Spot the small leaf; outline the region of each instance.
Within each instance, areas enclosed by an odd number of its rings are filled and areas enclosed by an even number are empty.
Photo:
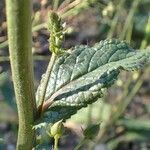
[[[86,139],[94,139],[97,135],[99,132],[100,128],[100,124],[93,124],[89,126],[85,129],[83,133]]]
[[[96,44],[92,47],[86,46],[76,46],[73,50],[71,54],[66,54],[58,59],[55,63],[50,77],[48,83],[46,91],[45,100],[43,106],[43,114],[42,118],[44,122],[45,121],[53,123],[57,121],[62,119],[66,119],[77,112],[80,108],[85,107],[89,104],[94,102],[103,96],[103,90],[111,86],[117,78],[118,75],[121,69],[130,70],[135,70],[140,68],[146,63],[149,58],[150,54],[148,50],[146,51],[136,51],[129,47],[124,41],[114,40],[108,40],[102,41]],[[39,107],[39,101],[43,84],[42,85],[43,81],[41,79],[41,83],[39,86],[36,94],[37,104]]]

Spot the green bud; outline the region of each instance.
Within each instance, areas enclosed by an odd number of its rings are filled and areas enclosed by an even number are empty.
[[[49,14],[48,28],[50,32],[55,31],[53,32],[58,32],[63,29],[61,23],[61,19],[55,12],[51,11]]]
[[[54,12],[52,10],[49,14],[48,29],[50,32],[50,37],[49,41],[50,45],[49,47],[50,51],[54,52],[57,55],[59,55],[63,53],[63,50],[61,49],[62,43],[64,36],[63,26],[61,22],[61,18]]]
[[[59,138],[63,135],[64,129],[63,120],[61,120],[59,121],[54,124],[53,125],[50,129],[50,133],[52,137],[56,137]]]
[[[83,131],[83,133],[86,139],[92,139],[96,137],[98,133],[100,128],[100,124],[93,124],[89,126]]]

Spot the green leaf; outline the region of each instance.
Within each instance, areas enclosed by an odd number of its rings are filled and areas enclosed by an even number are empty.
[[[85,138],[88,139],[93,139],[98,135],[100,128],[100,124],[92,124],[86,128],[83,133]]]
[[[92,47],[86,46],[78,46],[74,48],[71,54],[66,54],[58,59],[55,64],[52,71],[48,84],[46,92],[45,99],[43,106],[43,111],[44,111],[42,119],[48,122],[55,122],[61,119],[67,119],[78,110],[83,107],[85,107],[89,104],[97,100],[103,96],[103,89],[111,86],[117,78],[118,75],[121,69],[129,70],[133,70],[141,68],[147,61],[149,57],[149,51],[136,51],[129,47],[125,42],[113,39],[114,40],[108,40],[102,41],[96,44]],[[39,105],[39,103],[41,92],[44,75],[36,93],[37,105]]]
[[[143,130],[150,132],[150,121],[149,120],[139,119],[122,119],[118,121],[117,124],[123,126],[128,130],[135,131],[141,131],[139,130],[143,131],[141,130],[145,131]]]
[[[116,149],[117,146],[120,142],[125,141],[138,141],[139,143],[142,142],[147,143],[145,142],[149,143],[150,136],[149,132],[150,134],[150,122],[149,120],[141,119],[137,119],[129,118],[131,119],[124,118],[122,119],[121,119],[117,121],[117,125],[121,126],[126,129],[125,130],[126,132],[122,135],[116,138],[113,138],[109,141],[108,141],[107,145],[109,149]]]
[[[140,144],[140,143],[142,144],[143,142],[148,144],[149,142],[150,136],[149,132],[144,132],[146,131],[142,132],[128,131],[126,131],[125,134],[122,135],[117,137],[118,138],[113,138],[112,140],[108,141],[107,145],[108,149],[113,150],[113,149],[117,149],[118,144],[122,142],[136,141],[137,142]]]

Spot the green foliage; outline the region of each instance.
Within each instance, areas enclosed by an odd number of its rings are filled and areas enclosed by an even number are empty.
[[[138,141],[138,143],[143,142],[149,142],[150,136],[150,122],[149,120],[141,119],[122,119],[118,121],[117,120],[117,125],[121,126],[121,127],[125,128],[126,132],[122,135],[117,138],[113,138],[112,140],[108,141],[107,145],[109,149],[115,149],[120,142],[125,141]]]
[[[36,119],[41,123],[37,125],[32,129],[38,130],[37,135],[40,144],[45,142],[49,143],[49,138],[47,134],[47,130],[55,140],[55,149],[57,149],[58,141],[59,138],[62,134],[62,121],[68,118],[82,108],[96,101],[104,95],[104,90],[108,88],[113,84],[121,70],[133,70],[141,68],[149,59],[150,54],[150,50],[140,51],[136,51],[131,48],[124,42],[117,40],[106,40],[96,44],[92,47],[86,46],[77,46],[71,50],[73,50],[71,54],[65,53],[62,49],[62,44],[65,32],[60,18],[57,13],[63,18],[67,16],[79,14],[82,10],[95,6],[99,8],[98,1],[96,0],[86,0],[81,2],[77,1],[61,1],[63,5],[59,8],[58,6],[60,2],[56,0],[53,8],[55,12],[50,12],[49,15],[48,29],[51,33],[49,41],[50,45],[49,47],[51,52],[56,55],[49,67],[48,67],[46,75],[44,75],[38,88],[36,95],[38,114],[34,115],[32,122],[22,126],[25,128],[28,124],[30,129],[29,134],[33,131],[31,128],[31,123]],[[111,148],[121,141],[127,140],[142,140],[146,141],[149,137],[149,122],[138,120],[132,120],[124,119],[117,121],[117,120],[123,113],[128,104],[129,104],[141,86],[143,81],[143,73],[140,72],[134,86],[131,87],[132,81],[123,87],[125,97],[123,97],[115,107],[108,103],[102,104],[100,108],[95,102],[94,112],[92,109],[92,115],[83,115],[86,113],[83,109],[81,117],[93,119],[93,114],[99,121],[103,120],[102,125],[103,128],[100,133],[102,133],[99,141],[106,142]],[[144,37],[135,36],[134,38],[139,38],[141,43],[141,49],[145,48],[148,44],[149,38],[149,20],[146,26],[146,23],[149,17],[149,13],[136,14],[140,9],[138,11],[138,3],[144,3],[140,6],[146,5],[148,7],[149,0],[134,0],[132,5],[129,9],[125,6],[130,4],[130,2],[122,1],[121,0],[118,11],[115,6],[116,1],[112,2],[113,11],[110,16],[106,13],[106,17],[101,19],[101,27],[106,24],[111,24],[110,32],[110,36],[106,35],[107,31],[102,30],[106,37],[113,37],[113,35],[120,37],[121,39],[125,39],[134,43],[132,36],[133,31],[137,34],[141,33],[146,36]],[[11,88],[5,77],[1,74],[0,79],[0,86],[2,94],[9,104],[15,108],[15,105],[12,100],[14,96]],[[111,140],[112,137],[105,138],[105,135],[110,128],[115,124],[115,120],[119,126],[123,127],[126,131],[123,135],[119,135],[119,138],[115,138]],[[86,139],[93,139],[99,131],[99,124],[97,125],[93,125],[84,130],[84,135]],[[30,108],[25,105],[19,110],[27,109],[22,112],[28,112],[28,110],[34,110],[36,113],[36,107],[32,108],[32,101]],[[32,31],[35,31],[47,26],[42,23],[33,28]],[[23,26],[23,38],[16,38],[22,40],[16,44],[21,44],[27,32]],[[20,61],[22,63],[13,63],[15,64],[23,64],[24,60],[28,62],[30,60],[25,57],[21,58],[19,54]],[[0,45],[1,48],[7,46],[8,44],[7,40]],[[21,81],[24,81],[26,74],[24,73],[20,77]],[[77,148],[79,148],[84,144],[85,140],[83,139]],[[56,56],[61,54],[65,54],[62,57],[58,58],[55,63]],[[114,21],[111,20],[116,9],[118,14],[114,16]],[[33,114],[27,115],[27,119],[22,119],[28,121]],[[40,17],[38,15],[37,22],[33,22],[33,27],[39,21]],[[21,100],[21,103],[27,104],[28,101]],[[106,3],[100,6],[101,11],[107,2]],[[50,148],[48,144],[45,144],[46,149]],[[37,148],[41,149],[43,145],[39,145]],[[22,21],[15,21],[21,23],[26,19],[22,19]],[[122,30],[122,23],[126,22]],[[14,53],[15,48],[10,48]],[[24,137],[32,137],[28,134]],[[18,74],[13,76],[18,78]],[[46,95],[42,90],[46,90]],[[25,94],[25,99],[29,94]],[[31,141],[26,138],[26,142]],[[26,22],[21,25],[22,27],[25,23],[30,24]],[[114,32],[115,28],[118,33]],[[24,71],[27,73],[32,71]],[[65,6],[67,3],[69,7]],[[16,30],[13,35],[14,38]],[[131,91],[127,89],[132,88]],[[2,141],[0,137],[0,144]],[[103,38],[102,34],[99,35]],[[27,47],[29,44],[25,44]],[[139,44],[135,44],[136,47]],[[31,95],[35,95],[32,92]],[[29,98],[30,101],[33,98]],[[22,131],[27,131],[25,130],[19,130]],[[44,79],[46,79],[44,84]],[[22,91],[27,91],[23,89]],[[113,110],[114,107],[116,111]]]
[[[129,47],[125,42],[117,40],[106,40],[96,44],[92,47],[86,46],[76,46],[71,54],[66,54],[58,59],[54,65],[49,79],[48,84],[46,91],[45,100],[43,106],[43,112],[42,121],[50,122],[53,123],[61,119],[67,119],[78,110],[83,107],[85,107],[89,104],[97,100],[103,96],[103,90],[111,86],[117,78],[117,77],[121,69],[129,70],[133,70],[141,68],[149,59],[149,51],[136,51]],[[39,87],[36,94],[37,104],[38,104],[40,96],[41,89],[43,85],[42,79]]]
[[[141,130],[145,131],[144,130],[148,132],[150,132],[150,121],[149,120],[139,119],[124,119],[120,120],[116,123],[119,125],[123,126],[127,129],[133,131],[143,131]]]
[[[96,137],[98,133],[100,128],[100,124],[92,124],[86,128],[83,133],[85,138],[87,139],[91,139],[91,140],[95,138]]]

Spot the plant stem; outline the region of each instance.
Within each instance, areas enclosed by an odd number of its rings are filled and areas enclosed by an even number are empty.
[[[82,147],[80,146],[83,146],[86,141],[86,139],[84,137],[80,142],[73,150],[78,150]]]
[[[118,22],[118,20],[120,16],[120,14],[123,8],[123,6],[125,2],[125,0],[121,0],[117,7],[117,11],[112,21],[109,33],[108,32],[107,38],[112,38],[117,24]]]
[[[131,21],[129,26],[128,27],[125,39],[126,39],[126,40],[129,44],[131,41],[133,28],[133,21]]]
[[[46,23],[42,23],[33,27],[32,28],[32,32],[35,32],[41,30],[39,29],[47,28],[47,24]]]
[[[58,8],[59,4],[59,0],[53,0],[53,9],[55,12]]]
[[[45,98],[46,91],[49,79],[53,66],[56,59],[56,57],[55,53],[52,53],[52,55],[47,68],[44,78],[44,81],[42,87],[43,87],[41,91],[41,95],[39,105],[39,115],[41,115],[43,103]]]
[[[58,12],[60,14],[64,15],[64,13],[65,13],[71,9],[78,5],[83,1],[81,0],[74,0],[74,1],[70,3],[65,7]]]
[[[133,17],[139,4],[141,0],[134,0],[131,8],[129,13],[125,22],[125,24],[123,28],[123,30],[120,35],[120,39],[124,39],[126,34],[126,32],[130,23],[131,23]]]
[[[150,33],[150,15],[147,22],[147,23],[145,27],[145,34],[144,38],[141,43],[140,49],[142,49],[146,48],[148,42],[149,36],[148,36]]]
[[[58,141],[59,139],[56,135],[54,138],[54,150],[58,150]]]
[[[8,31],[9,47],[12,76],[13,79],[15,92],[18,111],[19,123],[18,139],[17,144],[17,150],[28,150],[32,149],[34,141],[34,130],[32,129],[34,122],[34,118],[36,114],[36,107],[34,91],[33,76],[32,51],[31,53],[31,49],[32,43],[31,24],[31,20],[32,4],[30,0],[6,0],[6,11],[7,15]]]

